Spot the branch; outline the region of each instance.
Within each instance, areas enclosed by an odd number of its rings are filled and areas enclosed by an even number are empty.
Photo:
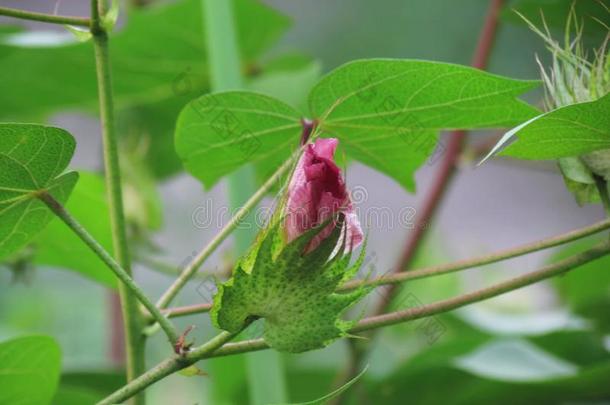
[[[447,312],[481,301],[498,296],[555,276],[565,273],[599,258],[610,254],[610,242],[603,242],[591,249],[579,254],[534,271],[497,284],[462,295],[422,306],[365,318],[360,321],[348,333],[356,333],[432,316]],[[262,350],[270,348],[262,339],[254,339],[240,342],[228,344],[216,351],[202,358],[207,358],[240,354],[246,352]]]
[[[223,228],[192,260],[184,269],[180,275],[162,296],[157,303],[157,307],[164,310],[171,302],[184,286],[194,275],[202,264],[231,233],[249,212],[250,210],[254,208],[273,186],[288,170],[292,165],[293,161],[297,154],[295,154],[285,162],[246,202]]]
[[[604,256],[610,254],[610,242],[606,241],[588,250],[540,269],[476,291],[430,304],[366,318],[357,323],[348,333],[356,333],[432,316],[450,311],[509,292],[564,273]],[[200,360],[208,358],[233,355],[249,352],[264,350],[270,348],[263,339],[255,339],[234,343],[224,344],[237,335],[224,331],[203,345],[195,349],[184,356],[174,356],[160,363],[155,367],[103,400],[97,405],[108,405],[122,402],[154,383],[171,374],[195,363]]]
[[[110,405],[122,403],[135,395],[154,383],[172,374],[193,364],[211,353],[236,336],[236,334],[227,332],[222,332],[203,345],[182,356],[176,355],[163,361],[146,373],[135,379],[100,402],[96,405]]]
[[[47,192],[43,192],[37,197],[43,202],[89,247],[114,273],[120,279],[123,284],[150,312],[166,333],[171,343],[174,344],[177,340],[179,335],[173,325],[157,308],[146,296],[130,276],[110,255],[84,228],[77,220],[68,213],[62,205]]]
[[[131,263],[128,246],[123,203],[121,175],[120,167],[113,95],[110,57],[108,47],[108,34],[102,20],[106,13],[106,0],[91,0],[91,25],[90,29],[94,50],[99,102],[99,110],[103,148],[105,180],[108,195],[109,211],[113,245],[113,251],[117,261],[127,275],[131,276]],[[125,334],[127,361],[127,380],[131,381],[145,371],[145,337],[142,333],[143,319],[136,297],[129,288],[127,284],[120,283],[119,290]],[[164,327],[172,343],[176,334],[168,320],[166,324],[164,318],[160,317],[161,322],[165,323]],[[144,397],[138,395],[134,400],[134,405],[141,405],[145,403]]]
[[[429,224],[437,210],[453,177],[466,135],[466,131],[456,130],[450,134],[444,158],[438,171],[415,224],[413,232],[410,236],[395,269],[396,272],[404,271],[411,263],[420,245],[426,234],[426,230],[430,228]],[[480,35],[478,44],[472,62],[472,66],[483,70],[487,63],[493,44],[498,23],[498,16],[504,0],[492,0]],[[374,312],[378,314],[384,312],[395,294],[395,286],[391,286],[386,290]]]
[[[356,280],[346,283],[340,287],[339,291],[355,290],[363,286],[376,286],[392,284],[398,284],[405,281],[430,277],[464,270],[498,262],[567,243],[610,229],[610,218],[591,225],[562,234],[513,248],[474,258],[436,266],[401,272],[367,280]],[[208,312],[211,308],[211,304],[205,303],[173,308],[163,311],[164,315],[170,318],[190,315],[198,313]]]
[[[66,16],[61,16],[42,13],[28,11],[4,7],[0,7],[0,15],[12,17],[25,20],[36,21],[57,24],[69,25],[85,27],[90,27],[91,23],[90,19],[82,17]]]

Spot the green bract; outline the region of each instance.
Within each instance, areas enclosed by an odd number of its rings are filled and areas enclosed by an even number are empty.
[[[354,275],[364,260],[364,247],[355,263],[350,267],[350,254],[332,253],[343,252],[344,246],[337,246],[344,220],[340,219],[331,235],[310,253],[304,255],[304,249],[312,238],[320,231],[321,227],[310,230],[288,244],[283,244],[280,224],[271,227],[248,255],[236,266],[231,279],[219,286],[219,290],[215,297],[211,315],[214,322],[218,327],[231,332],[239,332],[251,322],[259,318],[264,318],[264,337],[267,343],[277,350],[295,353],[321,348],[345,335],[354,322],[342,320],[340,316],[348,307],[366,295],[370,289],[363,288],[347,293],[335,293],[337,286]]]

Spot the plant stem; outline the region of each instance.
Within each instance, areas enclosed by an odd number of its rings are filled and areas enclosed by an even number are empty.
[[[141,392],[147,387],[169,375],[170,375],[195,363],[211,353],[236,336],[236,333],[222,332],[201,346],[183,356],[176,355],[163,361],[153,368],[129,383],[106,398],[98,403],[98,405],[111,405],[121,403]]]
[[[610,254],[610,242],[603,242],[588,250],[576,255],[534,271],[485,288],[455,297],[414,308],[368,317],[361,320],[348,333],[356,333],[414,320],[432,316],[451,311],[468,305],[504,294],[535,283],[570,271],[599,258]],[[263,350],[270,348],[262,338],[228,344],[203,358],[233,355],[253,351]]]
[[[39,199],[45,203],[94,253],[109,267],[134,297],[148,309],[154,318],[161,326],[167,335],[173,345],[177,340],[179,335],[173,325],[146,296],[130,276],[111,256],[83,227],[74,217],[69,214],[61,204],[48,193],[44,192],[39,195]]]
[[[417,217],[413,232],[410,236],[394,271],[399,272],[406,270],[414,258],[426,234],[430,224],[453,178],[466,136],[466,131],[456,130],[451,133],[446,148],[445,154],[429,192],[424,201],[423,206]],[[498,17],[503,4],[503,0],[491,0],[489,8],[479,39],[472,62],[472,66],[479,69],[484,69],[487,64],[494,42],[498,24]],[[390,286],[382,296],[374,313],[378,314],[384,312],[396,293],[396,286]]]
[[[4,7],[0,7],[0,15],[12,17],[25,20],[45,22],[47,23],[71,25],[85,27],[90,27],[91,23],[90,19],[82,17],[66,16],[61,16],[42,13],[28,11]]]
[[[400,283],[407,280],[415,280],[464,270],[494,263],[564,244],[610,229],[610,218],[586,227],[513,248],[465,260],[434,266],[395,273],[390,275],[366,280],[356,280],[343,284],[337,291],[345,291],[354,290],[364,286],[375,286]],[[211,304],[197,304],[188,306],[172,308],[162,312],[169,318],[189,315],[210,311]]]
[[[106,5],[104,0],[91,0],[91,30],[95,54],[96,70],[98,87],[100,118],[102,132],[106,186],[108,191],[109,210],[114,254],[119,264],[125,271],[127,275],[131,276],[131,265],[128,248],[123,206],[122,189],[114,109],[110,59],[108,48],[108,35],[102,23]],[[142,333],[143,321],[135,295],[132,295],[126,284],[120,283],[119,288],[125,334],[127,361],[127,380],[131,381],[145,371],[145,337]],[[133,404],[145,404],[145,396],[139,395],[134,398]]]
[[[194,275],[202,264],[231,233],[254,207],[259,203],[266,194],[281,178],[290,168],[296,154],[293,157],[287,160],[243,205],[223,228],[197,255],[184,269],[180,275],[162,296],[157,303],[158,308],[165,309],[171,302],[184,286]]]
[[[422,306],[370,317],[361,320],[348,333],[356,333],[423,318],[437,315],[510,292],[567,272],[606,255],[610,254],[610,241],[605,241],[586,251],[542,268],[488,287],[455,297]],[[237,335],[227,332],[222,332],[213,339],[190,352],[185,356],[175,356],[162,362],[138,378],[117,391],[102,401],[97,405],[107,405],[122,402],[159,380],[202,359],[232,355],[263,350],[270,348],[263,339],[255,339],[234,343],[224,344]]]

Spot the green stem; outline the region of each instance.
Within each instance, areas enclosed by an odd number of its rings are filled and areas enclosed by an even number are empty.
[[[170,375],[195,363],[211,353],[236,336],[236,333],[222,332],[201,346],[183,356],[176,355],[163,361],[153,368],[115,392],[96,405],[111,405],[121,403],[141,392],[147,387],[169,375]]]
[[[338,291],[345,291],[357,289],[363,286],[377,286],[391,284],[397,284],[405,281],[425,278],[455,272],[498,262],[567,243],[610,229],[610,219],[585,227],[535,242],[522,245],[517,247],[470,259],[441,265],[401,272],[367,280],[356,280],[346,283],[340,287]],[[210,311],[211,304],[197,304],[188,306],[172,308],[163,312],[168,317],[174,317],[185,316]]]
[[[102,23],[102,19],[106,9],[105,0],[91,0],[91,30],[95,54],[96,69],[99,99],[100,120],[102,132],[106,186],[108,191],[109,210],[114,254],[118,263],[131,276],[131,264],[129,255],[123,206],[121,177],[119,163],[116,126],[114,115],[114,109],[110,58],[108,48],[108,35]],[[143,321],[136,297],[132,295],[126,284],[120,283],[119,289],[125,333],[127,364],[127,378],[129,382],[145,371],[145,337],[142,333]],[[146,403],[143,395],[137,395],[132,402],[137,405]]]
[[[348,333],[356,333],[432,316],[450,311],[522,288],[549,278],[563,274],[599,258],[610,254],[610,242],[605,241],[586,251],[542,268],[488,287],[448,299],[417,307],[366,318],[358,322]],[[228,332],[223,332],[214,339],[188,353],[185,357],[173,357],[164,361],[134,381],[128,384],[97,405],[103,405],[112,404],[123,401],[157,381],[202,359],[232,355],[263,350],[270,348],[263,339],[257,339],[225,344],[236,335]]]
[[[0,7],[0,15],[12,17],[27,20],[44,22],[48,23],[69,25],[85,27],[90,27],[91,23],[90,19],[82,17],[64,16],[53,15],[10,8],[4,7]]]
[[[37,197],[42,201],[73,231],[103,262],[110,268],[123,284],[138,301],[148,309],[154,318],[160,325],[167,335],[173,345],[178,339],[179,335],[173,325],[147,297],[130,276],[111,256],[84,228],[61,204],[48,193],[44,192]]]
[[[470,293],[418,307],[365,318],[349,331],[349,333],[356,333],[432,316],[447,312],[478,302],[498,296],[503,294],[567,272],[601,257],[610,254],[610,242],[604,242],[591,249],[579,254],[526,274]],[[228,344],[206,357],[213,357],[234,355],[252,351],[264,350],[270,348],[263,339],[254,339],[246,341]]]
[[[240,223],[246,216],[262,199],[290,168],[296,154],[282,165],[249,199],[236,213],[231,219],[223,228],[192,260],[184,269],[180,275],[162,296],[158,301],[157,306],[162,309],[166,308],[189,280],[193,277],[201,265],[230,234]]]

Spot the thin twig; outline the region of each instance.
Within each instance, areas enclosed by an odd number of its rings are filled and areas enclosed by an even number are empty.
[[[36,21],[57,24],[69,25],[85,27],[91,27],[91,22],[90,18],[70,16],[62,16],[42,13],[4,7],[0,7],[0,16],[7,16],[25,20]]]
[[[465,260],[429,267],[400,272],[386,276],[364,280],[356,280],[346,283],[340,287],[339,291],[355,290],[363,286],[376,286],[392,284],[398,284],[405,281],[425,278],[459,271],[487,265],[564,244],[610,229],[610,218],[585,227],[545,239],[489,254]],[[207,312],[211,309],[211,304],[205,303],[179,307],[168,309],[162,312],[168,317],[178,317]]]
[[[567,272],[606,255],[610,254],[610,242],[606,241],[588,250],[537,270],[466,294],[418,307],[365,318],[349,331],[352,334],[418,319],[433,316],[460,308],[470,304],[492,298]],[[236,335],[228,332],[223,332],[209,342],[193,350],[183,357],[175,356],[162,362],[132,382],[128,384],[97,405],[105,405],[119,403],[129,398],[159,380],[202,359],[239,354],[249,352],[263,350],[270,348],[263,339],[257,339],[225,344]]]

